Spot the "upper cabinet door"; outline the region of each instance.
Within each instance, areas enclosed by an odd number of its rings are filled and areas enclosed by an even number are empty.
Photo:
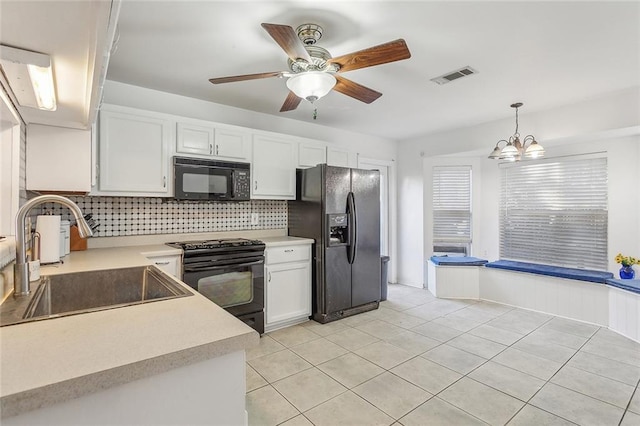
[[[332,166],[347,167],[355,167],[355,161],[353,160],[354,154],[347,150],[333,147],[329,146],[327,149],[327,164]]]
[[[176,147],[176,152],[180,154],[188,154],[196,156],[233,161],[249,161],[250,149],[251,133],[248,131],[215,127],[215,123],[208,123],[203,121],[193,122],[177,122],[176,133],[177,140]]]
[[[327,154],[326,149],[327,149],[325,144],[308,142],[300,142],[298,152],[298,167],[302,168],[307,167],[312,167],[318,164],[322,164],[327,162]]]
[[[91,166],[92,134],[91,130],[82,130],[36,124],[29,124],[27,128],[26,159],[26,189],[38,191],[75,192],[88,193],[91,189]]]
[[[205,155],[214,155],[214,130],[213,126],[208,126],[178,122],[177,125],[177,140],[176,151],[179,153],[183,153]]]
[[[253,183],[251,193],[251,199],[295,199],[295,171],[296,167],[295,154],[296,141],[270,136],[254,135],[252,147],[252,166],[251,170]]]
[[[249,161],[250,151],[251,133],[247,131],[221,128],[215,128],[215,150],[213,154],[217,157],[230,159],[236,161]]]
[[[171,121],[160,116],[140,115],[130,112],[119,112],[108,110],[100,111],[99,170],[99,192],[125,193],[122,195],[132,195],[155,194],[162,196],[169,195],[168,154],[169,144],[173,134]]]

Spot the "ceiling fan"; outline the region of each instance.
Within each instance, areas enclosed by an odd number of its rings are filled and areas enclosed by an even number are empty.
[[[315,44],[322,37],[323,29],[317,24],[303,24],[294,31],[292,27],[285,25],[262,23],[263,27],[289,57],[288,61],[289,71],[282,71],[214,78],[209,80],[212,84],[217,84],[274,77],[288,77],[287,86],[290,91],[279,112],[295,110],[303,98],[312,103],[333,89],[343,94],[368,104],[379,98],[383,94],[345,78],[338,74],[358,69],[392,62],[410,58],[411,54],[404,40],[400,39],[334,58],[330,54],[327,50]]]

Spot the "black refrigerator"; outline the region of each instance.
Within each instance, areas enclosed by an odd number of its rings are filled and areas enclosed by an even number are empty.
[[[380,263],[380,176],[378,171],[337,167],[321,164],[311,168],[297,170],[296,200],[289,202],[288,220],[290,236],[313,238],[315,242],[313,247],[312,300],[313,320],[324,323],[377,308],[381,297]]]

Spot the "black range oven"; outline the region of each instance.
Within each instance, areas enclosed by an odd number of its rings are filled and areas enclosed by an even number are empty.
[[[238,238],[171,243],[167,245],[183,249],[183,281],[191,287],[229,312],[263,335],[264,331],[264,242]]]

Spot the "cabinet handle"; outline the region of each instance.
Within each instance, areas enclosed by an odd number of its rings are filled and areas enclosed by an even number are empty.
[[[170,264],[170,261],[165,261],[161,262],[155,262],[156,265],[166,265]]]
[[[285,249],[284,252],[289,253],[289,252],[293,252],[295,250],[291,249]]]
[[[268,282],[272,281],[271,280],[271,272],[268,272]]]
[[[258,186],[258,182],[256,180],[254,183],[254,190],[257,190]]]
[[[210,155],[214,154],[213,153],[213,144],[211,144],[209,145],[210,151]]]
[[[219,155],[219,145],[216,145],[215,155],[217,155],[215,156]]]
[[[166,176],[163,176],[163,188],[166,188]]]

